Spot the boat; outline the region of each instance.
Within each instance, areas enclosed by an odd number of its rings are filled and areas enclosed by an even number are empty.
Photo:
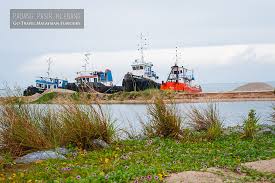
[[[141,59],[136,59],[131,65],[132,70],[126,74],[124,76],[122,83],[123,90],[128,92],[133,91],[140,91],[152,88],[156,88],[159,89],[160,87],[160,83],[156,82],[159,78],[156,73],[152,70],[153,64],[150,62],[145,61],[143,52],[144,50],[144,46],[146,45],[144,41],[147,40],[143,37],[142,33],[140,37],[141,41],[139,50],[141,55]]]
[[[47,61],[48,65],[48,67],[47,76],[39,76],[35,81],[35,86],[32,85],[28,87],[24,90],[23,94],[24,96],[28,96],[32,95],[36,93],[42,93],[47,90],[52,89],[66,89],[68,84],[68,80],[66,79],[62,79],[55,77],[51,77],[50,74],[50,68],[52,61],[50,57]]]
[[[195,79],[193,70],[190,70],[182,66],[178,66],[178,59],[177,48],[176,51],[176,60],[175,64],[171,67],[171,70],[168,77],[166,82],[162,82],[161,86],[160,87],[161,90],[166,90],[181,91],[189,93],[198,93],[202,92],[202,90],[201,86],[197,85],[193,85],[193,83],[192,83]]]
[[[110,69],[105,69],[105,71],[93,70],[87,70],[87,67],[90,54],[86,52],[84,60],[85,61],[84,66],[84,70],[77,72],[77,77],[75,78],[76,82],[74,83],[70,83],[68,89],[84,92],[93,92],[108,93],[112,93],[120,91],[122,91],[122,87],[113,85],[113,80],[112,73]]]

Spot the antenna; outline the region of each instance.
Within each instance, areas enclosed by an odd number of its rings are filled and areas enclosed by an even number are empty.
[[[177,46],[175,52],[176,50],[176,59],[175,64],[177,67],[178,63],[178,48]]]
[[[137,46],[139,46],[138,50],[140,51],[141,57],[141,62],[144,62],[144,52],[143,52],[145,48],[145,46],[147,46],[146,40],[147,42],[147,40],[141,32],[140,37],[140,44]]]
[[[90,60],[89,56],[92,54],[88,53],[85,53],[84,56],[85,56],[84,61],[84,65],[81,67],[83,67],[85,72],[87,71],[87,66],[89,63],[89,58]]]
[[[47,72],[48,78],[50,78],[50,69],[52,62],[53,62],[51,57],[50,56],[47,60],[48,67]]]

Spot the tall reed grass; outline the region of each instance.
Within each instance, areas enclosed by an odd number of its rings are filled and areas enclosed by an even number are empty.
[[[175,105],[171,104],[172,105],[165,104],[162,98],[156,98],[153,104],[149,104],[147,107],[147,110],[149,121],[150,122],[146,123],[142,122],[143,130],[144,134],[149,137],[166,137],[178,139],[183,137],[182,125],[183,121],[178,112]]]
[[[48,136],[49,130],[53,131],[50,124],[55,120],[51,119],[55,116],[50,113],[44,113],[36,108],[25,105],[5,105],[0,107],[0,142],[2,145],[2,149],[10,151],[11,154],[15,156],[19,156],[32,151],[50,148],[54,147],[55,143],[54,140],[56,135]]]
[[[259,128],[259,126],[258,122],[260,118],[256,115],[256,111],[252,109],[251,109],[248,114],[248,116],[245,120],[244,118],[243,125],[244,133],[242,137],[247,138],[252,138],[256,136],[254,135],[256,135]]]
[[[33,151],[53,148],[63,146],[74,145],[84,149],[93,148],[92,141],[96,139],[100,139],[110,143],[115,139],[116,132],[113,121],[108,113],[103,111],[99,104],[98,107],[92,106],[66,105],[55,111],[48,108],[43,108],[33,105],[4,105],[0,107],[0,138],[1,150],[8,151],[14,156],[20,156]]]
[[[67,105],[69,106],[63,106],[63,110],[60,113],[60,119],[63,125],[63,132],[64,130],[63,136],[64,135],[62,144],[72,144],[79,147],[83,149],[88,149],[93,148],[93,140],[98,139],[104,140],[105,142],[110,143],[115,139],[116,135],[116,129],[114,125],[115,120],[112,120],[110,114],[103,111],[102,107],[100,105],[94,106]]]
[[[270,121],[274,123],[275,123],[275,104],[273,104],[271,108],[272,110],[270,116]]]
[[[210,139],[214,139],[222,135],[223,129],[223,122],[216,104],[210,103],[204,108],[200,108],[192,106],[190,110],[186,113],[188,123],[191,127],[197,131],[202,131],[207,132],[207,138]]]

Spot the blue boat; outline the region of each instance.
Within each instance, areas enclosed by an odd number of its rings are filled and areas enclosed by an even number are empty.
[[[49,76],[45,77],[42,76],[37,78],[35,82],[35,86],[32,85],[30,86],[25,90],[24,91],[23,95],[25,96],[29,96],[34,94],[37,93],[42,93],[47,90],[52,89],[66,89],[68,85],[68,80],[64,79],[50,77],[50,66],[52,62],[50,58],[47,60],[48,64],[48,70],[47,75]]]

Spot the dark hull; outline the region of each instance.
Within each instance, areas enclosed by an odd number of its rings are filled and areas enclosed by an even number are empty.
[[[105,93],[109,94],[118,92],[123,90],[122,86],[106,86],[100,83],[94,84],[95,83],[90,83],[87,85],[77,85],[74,83],[68,83],[68,85],[63,89],[74,90],[72,91],[83,92],[95,92]],[[40,94],[44,92],[46,90],[40,90],[37,88],[33,86],[29,86],[25,91],[24,89],[23,95],[26,96],[30,96],[35,94],[36,93],[40,93]]]
[[[152,80],[138,76],[137,76],[127,73],[124,77],[122,84],[123,90],[128,92],[133,91],[142,91],[148,89],[158,89],[160,88],[160,84]]]
[[[75,83],[69,83],[67,89],[80,92],[93,92],[108,93],[108,94],[115,93],[123,90],[121,86],[105,86],[104,84],[100,83],[92,83],[76,85]]]
[[[40,90],[37,88],[33,86],[29,86],[28,88],[23,91],[23,96],[30,96],[35,94],[36,93],[40,93],[40,94],[44,92],[44,90]]]

